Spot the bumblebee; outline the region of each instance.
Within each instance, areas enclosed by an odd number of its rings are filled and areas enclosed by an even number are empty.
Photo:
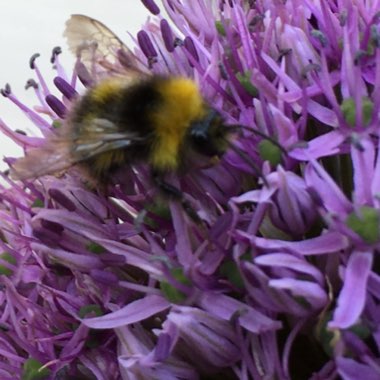
[[[15,162],[12,171],[12,177],[20,180],[36,178],[46,174],[54,174],[75,165],[84,170],[95,183],[106,184],[110,182],[114,173],[126,165],[133,166],[140,163],[148,164],[153,179],[164,193],[182,199],[181,191],[165,181],[166,174],[180,171],[194,160],[212,163],[214,157],[221,157],[229,147],[233,128],[228,128],[220,114],[208,104],[202,96],[197,85],[193,80],[183,77],[153,75],[143,70],[136,57],[105,25],[91,18],[81,15],[72,15],[66,24],[65,33],[70,49],[80,56],[86,67],[91,70],[95,64],[106,72],[108,68],[113,67],[112,62],[121,52],[125,63],[123,69],[101,79],[83,94],[75,100],[63,125],[54,136],[50,137],[42,147],[29,151],[26,156]]]

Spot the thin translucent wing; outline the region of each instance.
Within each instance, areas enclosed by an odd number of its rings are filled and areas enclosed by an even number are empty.
[[[11,169],[10,174],[13,179],[18,180],[32,179],[40,177],[44,175],[57,173],[67,169],[74,163],[70,155],[69,146],[65,140],[59,141],[57,140],[53,142],[48,142],[42,147],[30,150],[26,156],[19,159],[14,163]]]
[[[139,64],[136,58],[127,46],[107,27],[101,22],[89,17],[82,15],[74,14],[67,20],[64,35],[67,39],[68,45],[70,49],[75,55],[80,56],[82,61],[90,72],[95,62],[103,67],[111,67],[118,61],[117,57],[122,55],[126,64],[126,70],[140,72]]]
[[[80,136],[74,138],[74,142],[71,153],[74,157],[79,157],[75,159],[78,162],[112,150],[130,147],[146,140],[148,136],[141,137],[135,133],[128,131],[120,131],[117,126],[107,119],[97,118],[88,123],[81,126],[81,131]]]
[[[130,132],[120,132],[116,125],[106,119],[94,119],[88,125],[84,124],[81,128],[80,136],[76,137],[70,131],[65,131],[60,134],[48,139],[42,147],[30,150],[26,156],[17,160],[11,170],[11,174],[12,178],[21,180],[38,178],[44,175],[57,173],[65,170],[74,165],[103,153],[139,144],[148,138],[148,136],[142,137]]]

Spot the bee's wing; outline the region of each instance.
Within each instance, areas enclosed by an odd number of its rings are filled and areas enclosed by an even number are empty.
[[[73,161],[70,155],[69,144],[65,139],[57,137],[49,139],[41,147],[30,150],[25,157],[18,159],[12,166],[10,172],[11,177],[16,180],[22,180],[36,178],[48,174],[56,173],[64,170],[73,165]]]
[[[122,131],[113,123],[107,119],[100,118],[96,118],[87,124],[82,125],[81,135],[74,139],[74,143],[71,150],[71,154],[75,157],[77,157],[74,161],[79,162],[103,153],[114,150],[135,146],[142,143],[148,139],[149,135],[143,136],[131,131]]]
[[[143,74],[143,71],[136,57],[128,47],[107,27],[99,21],[84,15],[74,14],[67,20],[64,35],[66,38],[70,49],[75,55],[80,56],[81,60],[91,72],[94,62],[107,68],[115,64],[121,55],[123,58],[123,65],[126,71],[137,72]]]
[[[44,175],[57,173],[65,170],[76,164],[103,153],[110,151],[133,146],[140,144],[147,140],[149,136],[139,136],[135,133],[131,132],[121,132],[116,125],[106,119],[92,119],[87,125],[83,125],[81,131],[80,136],[76,137],[66,131],[48,139],[42,147],[31,150],[26,156],[19,159],[13,164],[10,174],[13,179],[21,180],[38,178]]]

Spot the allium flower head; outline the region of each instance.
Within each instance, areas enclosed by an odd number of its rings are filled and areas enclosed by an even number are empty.
[[[0,198],[0,262],[1,304],[0,335],[0,377],[6,379],[250,379],[380,379],[380,280],[377,256],[380,246],[380,119],[380,3],[376,1],[326,1],[162,0],[169,19],[165,19],[154,0],[143,0],[151,14],[147,23],[137,35],[133,52],[143,71],[152,74],[192,77],[209,103],[222,114],[228,124],[243,126],[233,146],[214,167],[192,169],[170,180],[181,189],[201,223],[195,223],[177,201],[157,202],[146,166],[128,167],[107,191],[89,186],[77,168],[32,180],[14,181],[4,172]],[[2,120],[0,129],[29,154],[66,123],[76,98],[105,75],[123,72],[128,63],[122,51],[115,51],[104,66],[93,62],[90,72],[79,58],[72,73],[59,62],[60,49],[54,49],[53,61],[57,74],[53,84],[45,82],[35,55],[30,62],[37,79],[28,82],[29,90],[35,90],[38,103],[33,108],[26,105],[6,85],[1,93],[23,111],[42,132],[42,138],[15,131]],[[58,97],[51,92],[53,85],[62,94]],[[15,158],[5,158],[12,168]]]

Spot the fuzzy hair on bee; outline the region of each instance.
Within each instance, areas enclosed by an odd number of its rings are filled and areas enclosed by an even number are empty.
[[[126,165],[132,166],[141,162],[149,166],[153,178],[165,192],[179,194],[179,191],[164,181],[164,177],[167,173],[179,171],[191,164],[192,157],[201,157],[212,162],[213,158],[222,156],[228,148],[231,131],[227,128],[221,115],[204,100],[196,83],[191,79],[183,77],[152,75],[143,70],[135,56],[122,41],[102,23],[84,15],[72,15],[66,24],[65,34],[69,47],[75,54],[80,55],[82,61],[89,70],[95,64],[106,69],[112,66],[116,55],[122,51],[124,57],[129,57],[123,73],[113,73],[101,79],[75,100],[62,127],[39,148],[28,151],[25,157],[16,161],[11,171],[12,178],[21,180],[38,178],[47,174],[55,174],[75,165],[84,170],[95,183],[108,183],[114,172]]]

